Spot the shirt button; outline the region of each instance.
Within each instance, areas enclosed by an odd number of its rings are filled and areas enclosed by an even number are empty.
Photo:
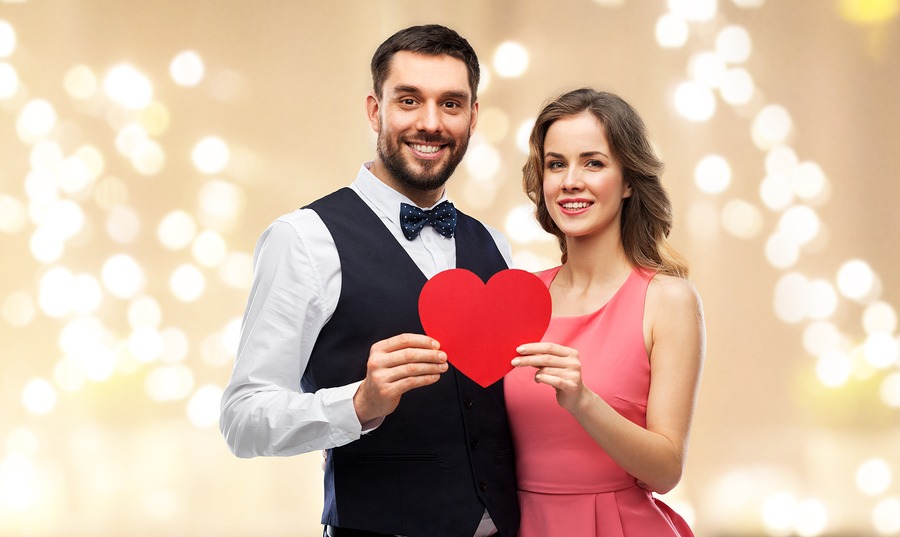
[[[474,402],[469,398],[464,398],[463,403],[466,409],[467,408],[472,408],[474,404]]]
[[[477,440],[471,440],[470,445],[471,449],[476,451],[480,444],[479,443]]]
[[[479,482],[478,485],[478,489],[483,492],[487,490],[487,485],[483,482]]]

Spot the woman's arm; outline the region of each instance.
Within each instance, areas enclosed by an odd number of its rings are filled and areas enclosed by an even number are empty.
[[[688,280],[666,276],[657,276],[649,285],[645,309],[644,332],[651,363],[651,383],[647,409],[647,429],[643,428],[624,417],[582,383],[580,362],[576,350],[548,342],[523,345],[519,350],[521,356],[513,361],[513,365],[538,367],[534,380],[555,387],[559,404],[573,415],[596,442],[625,470],[650,490],[662,493],[669,492],[680,480],[684,465],[690,427],[705,351],[705,333],[701,300]]]

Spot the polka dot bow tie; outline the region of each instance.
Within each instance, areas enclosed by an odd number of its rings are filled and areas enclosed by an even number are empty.
[[[449,238],[453,237],[457,222],[457,212],[451,201],[444,201],[430,210],[424,210],[418,207],[401,202],[400,215],[400,222],[404,236],[409,240],[415,239],[427,223],[443,236]]]

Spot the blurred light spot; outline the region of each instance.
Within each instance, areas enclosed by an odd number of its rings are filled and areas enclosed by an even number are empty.
[[[157,236],[161,243],[168,249],[175,250],[183,248],[192,242],[197,230],[197,227],[193,217],[184,210],[178,209],[167,214],[161,221],[157,230]]]
[[[863,312],[863,325],[867,334],[872,334],[878,332],[893,333],[897,328],[897,315],[893,306],[887,302],[879,301],[868,305]]]
[[[2,315],[5,321],[10,325],[19,327],[28,325],[34,320],[35,314],[35,306],[34,301],[30,295],[22,291],[16,291],[7,296],[2,305]]]
[[[0,62],[0,100],[5,100],[10,99],[18,93],[20,85],[20,81],[17,72],[13,66],[5,62]]]
[[[165,328],[161,333],[163,346],[160,358],[163,362],[170,363],[177,363],[183,361],[187,356],[189,348],[189,342],[186,334],[181,329],[174,327]]]
[[[23,229],[27,221],[27,214],[23,203],[14,197],[0,193],[0,231],[10,234],[17,233]]]
[[[529,59],[529,54],[526,48],[519,43],[511,41],[507,41],[500,44],[496,50],[493,57],[493,63],[494,69],[501,78],[516,78],[522,76],[528,67]]]
[[[194,385],[194,374],[186,365],[168,365],[156,367],[148,373],[145,382],[145,390],[150,399],[159,402],[183,400],[190,395]]]
[[[726,27],[721,30],[716,38],[715,47],[717,54],[726,62],[732,64],[737,64],[745,62],[749,58],[752,47],[750,36],[746,29],[740,26],[731,25]]]
[[[202,428],[212,427],[218,423],[219,419],[219,407],[223,391],[215,386],[209,385],[205,385],[198,388],[189,401],[187,407],[187,415],[189,420],[195,427]]]
[[[837,349],[831,349],[821,354],[818,359],[816,365],[816,372],[817,376],[823,385],[830,387],[839,387],[845,384],[849,378],[853,368],[851,357],[846,353]]]
[[[883,403],[890,408],[900,408],[900,372],[893,372],[885,377],[882,381],[879,391],[880,397]]]
[[[714,96],[710,89],[696,82],[688,81],[680,84],[675,91],[674,100],[675,108],[682,116],[691,121],[700,122],[709,120],[715,112],[716,108],[716,101]]]
[[[488,90],[491,85],[491,72],[488,66],[484,64],[480,63],[479,65],[480,69],[480,73],[479,84],[477,90],[479,95],[483,92]]]
[[[215,99],[222,102],[234,102],[240,97],[243,90],[243,78],[239,73],[229,70],[220,70],[214,76],[210,77],[210,83],[209,85],[210,95]]]
[[[50,204],[48,210],[40,224],[42,228],[63,240],[68,239],[78,234],[84,227],[85,218],[83,210],[79,204],[71,200],[58,200]]]
[[[727,189],[730,184],[732,176],[732,170],[727,160],[719,155],[708,155],[699,161],[695,168],[694,175],[695,181],[699,189],[703,192],[713,194],[721,193]]]
[[[786,176],[779,173],[771,173],[762,180],[759,189],[761,201],[770,209],[774,211],[782,210],[786,208],[793,202],[794,198],[789,180]]]
[[[65,159],[61,162],[57,170],[57,183],[61,191],[71,194],[75,194],[84,190],[91,182],[93,178],[86,162],[79,158],[74,156]]]
[[[655,26],[655,34],[657,42],[662,48],[678,48],[683,46],[687,41],[689,34],[689,28],[687,23],[683,17],[670,13],[664,15],[659,18]]]
[[[64,250],[64,239],[57,234],[50,230],[45,228],[38,228],[33,233],[30,240],[29,245],[30,250],[34,258],[38,261],[46,264],[54,262],[61,258]]]
[[[201,347],[201,354],[203,362],[208,365],[214,367],[220,367],[232,365],[235,357],[237,346],[230,347],[225,344],[222,334],[211,334],[203,340]]]
[[[537,241],[542,241],[555,240],[554,236],[543,230],[534,217],[534,206],[530,203],[516,205],[507,215],[505,220],[504,231],[513,243],[526,244]]]
[[[692,57],[689,64],[689,71],[693,79],[707,87],[712,88],[716,88],[721,85],[726,69],[725,64],[720,56],[712,52],[703,52]]]
[[[468,173],[475,179],[481,181],[486,181],[495,177],[499,171],[502,161],[501,155],[494,146],[484,142],[472,144],[468,150],[466,158],[463,162]]]
[[[881,22],[885,22],[897,16],[900,6],[900,1],[896,0],[840,0],[840,13],[843,18],[851,22],[867,24]]]
[[[883,493],[890,487],[892,480],[891,468],[884,459],[876,457],[866,460],[858,467],[855,478],[857,486],[862,493],[868,496],[877,496]]]
[[[57,123],[57,114],[52,104],[45,100],[41,99],[33,99],[26,104],[19,113],[16,124],[17,132],[21,140],[27,144],[31,144],[49,135],[53,130]]]
[[[199,234],[194,241],[192,248],[192,253],[194,258],[201,266],[212,267],[219,265],[224,259],[227,250],[227,246],[224,239],[217,233],[213,231],[204,231]]]
[[[161,145],[155,141],[150,139],[145,139],[135,147],[130,156],[132,165],[138,173],[148,176],[156,175],[161,171],[165,163],[165,156],[164,151]]]
[[[463,185],[463,197],[471,210],[486,210],[491,207],[497,196],[497,189],[500,185],[494,182],[478,180],[474,178],[466,181]]]
[[[130,207],[118,206],[111,210],[106,220],[106,232],[116,243],[125,244],[135,241],[140,231],[141,224],[139,214]]]
[[[668,7],[670,11],[686,20],[693,21],[707,21],[712,19],[717,13],[717,0],[668,0]]]
[[[793,528],[794,518],[794,514],[797,508],[797,501],[791,494],[784,492],[780,492],[771,495],[766,498],[762,506],[762,516],[764,527],[770,535],[789,535]]]
[[[96,312],[99,307],[102,300],[103,293],[100,284],[94,276],[90,274],[78,274],[73,277],[72,285],[71,308],[74,313],[85,314]]]
[[[822,320],[830,317],[836,312],[838,301],[837,293],[829,282],[823,279],[814,279],[808,283],[806,290],[806,312],[807,316],[813,319]]]
[[[801,501],[798,506],[794,526],[796,533],[801,537],[813,537],[821,535],[825,532],[828,524],[828,514],[826,506],[820,500],[809,498]]]
[[[535,122],[535,118],[529,118],[521,123],[516,132],[515,138],[516,140],[516,146],[523,154],[528,155],[530,151],[530,135]]]
[[[776,174],[785,176],[789,176],[793,174],[795,168],[798,164],[798,158],[793,149],[788,146],[782,145],[777,145],[768,150],[765,160],[765,165],[766,171],[770,174]]]
[[[844,263],[839,269],[837,276],[837,283],[839,292],[844,296],[850,299],[857,300],[864,298],[870,293],[875,283],[875,276],[869,264],[861,260],[852,260]]]
[[[837,328],[832,322],[824,321],[816,321],[811,323],[804,329],[802,339],[804,347],[811,355],[816,356],[822,355],[827,351],[840,348],[845,344],[845,340]]]
[[[56,404],[57,400],[57,395],[53,386],[48,380],[41,378],[36,378],[27,382],[24,387],[22,394],[22,405],[30,412],[37,415],[44,415],[52,411]]]
[[[82,145],[77,149],[73,155],[74,158],[82,162],[89,176],[89,180],[93,182],[99,179],[105,168],[105,159],[102,153],[95,146],[89,145]]]
[[[863,353],[867,361],[878,369],[883,369],[891,366],[897,363],[900,352],[897,341],[889,333],[881,332],[877,332],[868,336],[865,341],[863,348]]]
[[[732,200],[725,204],[722,211],[722,225],[725,231],[736,237],[744,239],[750,239],[758,236],[762,229],[763,225],[763,218],[760,210],[753,205],[743,200]]]
[[[192,87],[197,85],[203,78],[205,71],[204,64],[199,54],[191,50],[187,50],[176,55],[171,62],[169,68],[170,74],[177,85]]]
[[[777,283],[775,289],[775,298],[774,307],[777,317],[783,321],[789,323],[794,323],[798,322],[804,318],[806,314],[807,287],[808,283],[807,279],[801,274],[794,272],[782,276]]]
[[[141,124],[134,122],[130,122],[118,130],[115,140],[115,145],[118,152],[124,156],[130,158],[137,147],[148,140],[148,134],[146,130]]]
[[[20,453],[10,453],[0,463],[0,505],[6,517],[8,512],[17,512],[27,510],[37,499],[38,494],[37,487],[37,476],[30,458]]]
[[[796,205],[787,209],[781,216],[778,224],[779,230],[787,234],[795,242],[799,245],[805,244],[811,241],[818,233],[820,226],[820,221],[818,216],[815,211],[807,206],[801,205]]]
[[[765,2],[765,0],[732,0],[735,5],[741,8],[758,8],[762,6]]]
[[[200,140],[194,147],[192,151],[192,160],[196,168],[201,172],[207,174],[214,174],[221,173],[228,165],[230,158],[230,150],[228,146],[220,137],[210,136]]]
[[[791,132],[792,128],[792,119],[787,111],[784,107],[777,105],[768,105],[759,112],[752,123],[751,131],[754,142],[760,149],[767,150],[777,145],[784,144]]]
[[[116,254],[107,259],[102,268],[102,281],[111,294],[119,298],[130,299],[142,291],[145,285],[146,278],[142,267],[130,256],[126,254]]]
[[[237,349],[239,345],[243,319],[240,317],[233,317],[225,326],[221,335],[222,343],[225,348],[232,349]]]
[[[501,108],[495,107],[485,107],[480,110],[478,116],[478,133],[489,143],[496,144],[502,141],[505,137],[509,129],[509,120],[506,114]]]
[[[246,253],[240,252],[232,252],[227,254],[219,268],[220,275],[222,280],[227,286],[238,289],[249,289],[252,282],[253,270],[253,263],[252,256]]]
[[[619,7],[625,5],[625,0],[593,0],[596,4],[606,7]]]
[[[40,281],[39,286],[38,303],[41,310],[47,315],[51,317],[61,317],[70,311],[70,292],[73,280],[73,275],[69,270],[63,267],[54,267],[45,272]]]
[[[87,100],[91,98],[96,94],[98,87],[98,81],[96,76],[90,68],[82,64],[71,67],[66,73],[64,79],[64,88],[70,97],[81,100]]]
[[[146,131],[149,135],[158,137],[167,131],[170,125],[171,118],[167,107],[163,104],[157,101],[153,101],[146,107],[139,112],[137,119],[138,123],[143,126]]]
[[[8,22],[4,20],[0,20],[0,58],[11,56],[16,47],[17,41],[16,33],[12,25]]]
[[[723,100],[732,105],[742,105],[750,102],[755,92],[755,85],[751,76],[746,70],[739,68],[730,68],[723,74],[720,86],[720,92]]]
[[[63,151],[59,143],[53,140],[41,140],[33,145],[29,155],[29,161],[32,167],[36,169],[42,169],[48,172],[52,171],[61,164],[64,158]]]
[[[244,192],[237,186],[224,180],[213,179],[205,183],[199,192],[200,218],[211,227],[219,227],[239,216],[243,209],[245,201]]]
[[[161,334],[154,327],[146,326],[139,326],[132,331],[128,338],[128,348],[131,353],[139,362],[146,363],[152,362],[158,359],[162,352],[163,344]]]
[[[711,202],[704,201],[690,203],[687,222],[691,235],[696,238],[712,239],[718,236],[719,230],[720,215],[717,206]]]
[[[129,305],[127,311],[128,324],[134,329],[142,327],[158,328],[162,319],[162,310],[158,301],[152,297],[146,295],[135,298]]]
[[[149,105],[153,97],[153,89],[149,79],[135,68],[126,64],[122,64],[111,69],[104,78],[103,86],[106,94],[113,101],[128,109],[139,110]]]
[[[896,535],[900,534],[900,497],[896,496],[889,496],[878,501],[873,509],[871,518],[874,527],[879,535]]]
[[[64,391],[71,393],[78,391],[83,387],[86,381],[86,377],[83,370],[73,358],[69,357],[65,357],[58,361],[53,371],[53,379],[57,386]]]
[[[113,373],[115,366],[115,357],[110,347],[112,336],[107,328],[95,317],[86,316],[73,319],[66,324],[60,332],[58,343],[72,367],[77,368],[78,372],[77,377],[73,380],[83,382],[83,376],[94,381],[101,381],[109,378]],[[74,379],[69,378],[63,380],[70,381]]]
[[[519,249],[513,253],[513,267],[531,272],[537,272],[559,264],[559,256],[549,258],[527,250]]]
[[[772,234],[767,241],[765,247],[765,254],[766,258],[773,267],[783,269],[793,266],[799,258],[799,246],[794,238],[783,232],[778,231]]]
[[[205,289],[205,278],[203,274],[196,266],[189,264],[184,264],[175,269],[170,278],[169,283],[170,289],[176,298],[185,302],[191,302],[199,298],[203,293]]]
[[[790,176],[790,181],[793,192],[801,199],[819,202],[825,201],[827,193],[827,182],[824,174],[819,166],[812,162],[804,162],[796,166]]]

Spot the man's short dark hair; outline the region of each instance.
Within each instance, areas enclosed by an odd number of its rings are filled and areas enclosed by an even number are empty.
[[[447,55],[460,60],[466,65],[471,93],[472,104],[477,100],[477,90],[480,79],[480,68],[476,53],[467,41],[452,29],[439,25],[432,24],[411,27],[398,31],[379,46],[372,58],[371,68],[375,95],[380,99],[382,95],[383,85],[389,74],[391,61],[396,52],[407,51],[432,56]]]

